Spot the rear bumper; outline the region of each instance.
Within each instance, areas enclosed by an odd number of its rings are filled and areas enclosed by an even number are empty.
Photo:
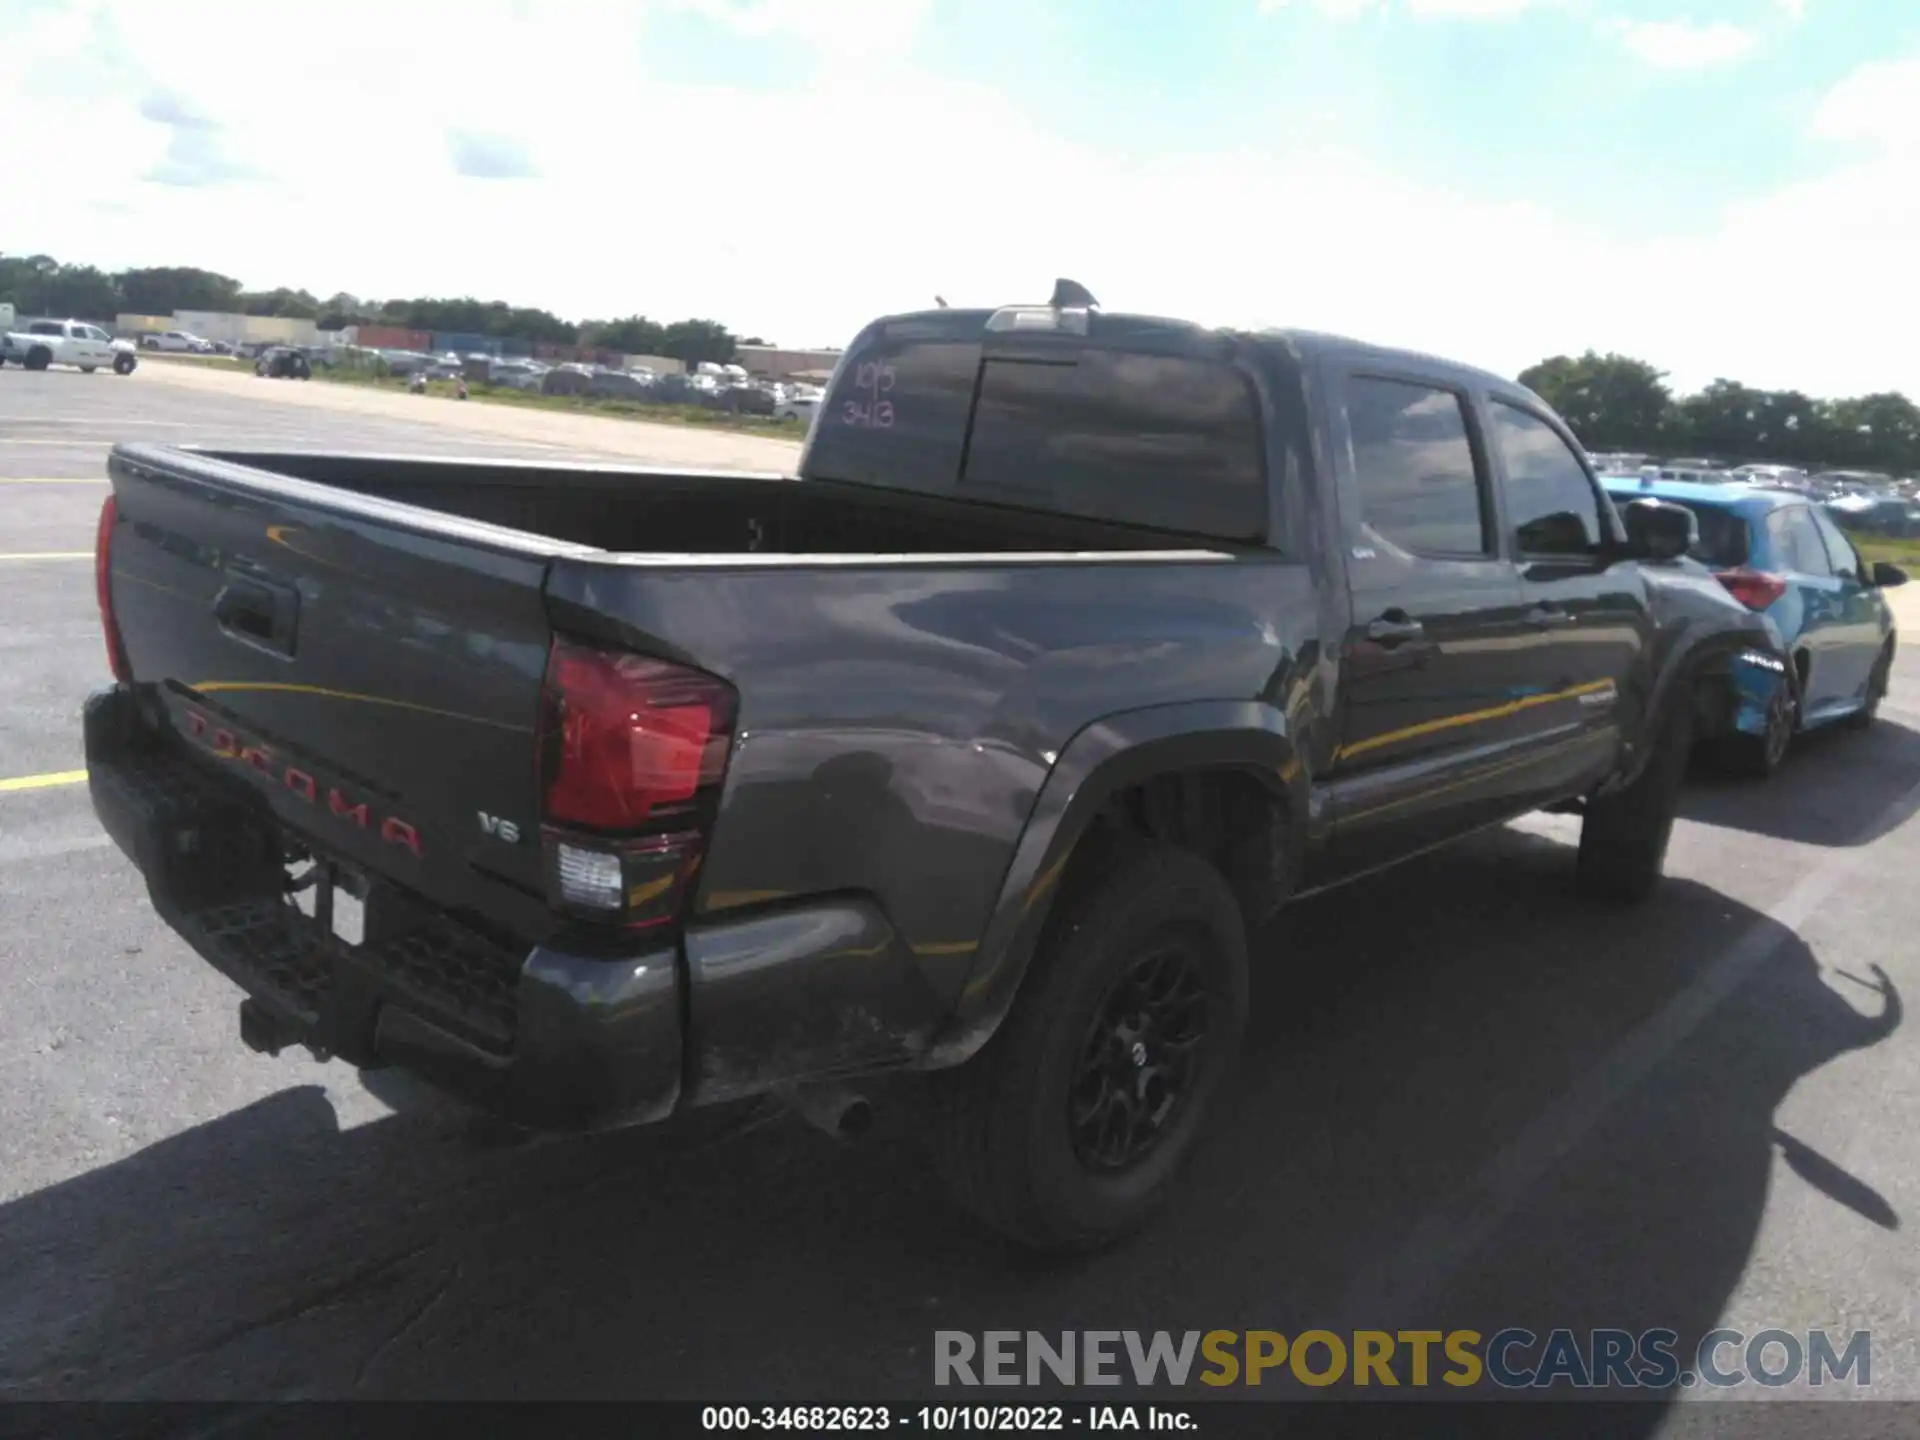
[[[156,911],[199,955],[247,993],[243,1031],[260,1048],[299,1045],[367,1068],[398,1065],[493,1113],[539,1129],[593,1129],[655,1121],[684,1106],[913,1063],[940,1019],[905,946],[873,906],[845,898],[695,929],[679,944],[611,956],[544,942],[529,949],[479,930],[370,876],[362,944],[350,945],[288,901],[284,862],[290,837],[251,787],[169,738],[138,688],[116,685],[90,696],[83,715],[91,802],[104,829],[142,873]],[[697,980],[702,1005],[693,1006],[689,975]]]
[[[611,961],[546,946],[518,951],[394,894],[367,896],[365,944],[348,946],[284,899],[283,836],[253,792],[158,736],[141,714],[136,692],[117,686],[90,697],[85,709],[86,746],[92,805],[105,830],[143,873],[154,909],[197,953],[247,992],[254,1035],[369,1067],[399,1065],[495,1113],[540,1128],[591,1128],[659,1119],[675,1108],[682,1090],[682,1024],[678,958],[673,948]]]
[[[1723,732],[1735,732],[1752,736],[1764,736],[1768,730],[1770,712],[1779,690],[1790,687],[1787,663],[1781,655],[1755,648],[1735,653],[1730,662]]]

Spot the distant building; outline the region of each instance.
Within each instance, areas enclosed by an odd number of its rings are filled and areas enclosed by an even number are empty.
[[[212,342],[236,346],[246,344],[312,346],[319,343],[319,333],[314,320],[283,317],[251,316],[228,312],[206,312],[181,310],[168,317],[125,315],[116,317],[116,329],[129,337],[172,330],[183,331]]]
[[[823,378],[838,364],[842,353],[839,349],[800,350],[769,346],[740,345],[737,349],[736,361],[753,377],[774,380],[802,378]]]

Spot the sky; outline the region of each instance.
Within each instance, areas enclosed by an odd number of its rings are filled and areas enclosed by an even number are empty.
[[[1685,391],[1721,376],[1828,396],[1920,388],[1920,4],[1901,0],[370,0],[0,0],[0,40],[10,91],[0,143],[0,250],[105,266],[193,264],[270,286],[375,297],[468,294],[585,317],[711,318],[786,345],[842,344],[870,317],[932,304],[996,305],[1045,299],[1057,275],[1082,281],[1106,307],[1236,326],[1304,326],[1442,354],[1511,375],[1544,356],[1593,348],[1649,359]]]

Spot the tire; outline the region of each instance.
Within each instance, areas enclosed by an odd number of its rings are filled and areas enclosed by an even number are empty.
[[[130,375],[135,370],[137,362],[135,357],[131,354],[123,354],[116,357],[113,368],[116,375],[125,376]]]
[[[23,362],[23,368],[30,371],[46,371],[51,363],[51,352],[42,346],[31,350],[27,354]]]
[[[1878,709],[1889,687],[1891,669],[1895,653],[1895,640],[1890,636],[1883,646],[1870,674],[1866,696],[1862,708],[1847,717],[1843,723],[1849,728],[1863,731],[1871,728],[1877,718]]]
[[[1689,683],[1669,697],[1667,714],[1661,718],[1656,750],[1635,780],[1621,790],[1588,801],[1578,849],[1576,885],[1591,900],[1630,905],[1647,899],[1659,883],[1692,744],[1694,696]]]
[[[1759,737],[1735,730],[1722,736],[1714,747],[1715,757],[1726,772],[1760,780],[1774,774],[1786,760],[1798,727],[1798,706],[1791,682],[1782,684],[1769,708],[1767,731]]]
[[[1096,1250],[1139,1228],[1163,1202],[1197,1144],[1210,1098],[1237,1056],[1247,1013],[1247,929],[1239,907],[1220,872],[1191,852],[1154,844],[1133,851],[1054,914],[1012,1011],[983,1049],[960,1067],[933,1075],[929,1137],[937,1166],[965,1206],[989,1226],[1028,1250],[1059,1254]],[[1140,1134],[1146,1148],[1133,1156],[1088,1154],[1113,1143],[1113,1127],[1088,1123],[1076,1134],[1073,1118],[1076,1084],[1097,1112],[1116,1121],[1123,1137],[1132,1109],[1118,1098],[1153,1082],[1134,1076],[1152,1036],[1128,1045],[1129,1025],[1146,1014],[1126,1009],[1170,975],[1203,996],[1203,1029],[1191,1050],[1185,1083]],[[1170,1019],[1192,1023],[1195,1006],[1186,1003]],[[1100,1049],[1112,1058],[1107,1066],[1093,1062]],[[1126,1021],[1110,1028],[1116,1005]]]

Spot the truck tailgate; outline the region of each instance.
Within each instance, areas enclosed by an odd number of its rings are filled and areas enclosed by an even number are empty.
[[[530,916],[541,889],[537,720],[549,635],[542,590],[549,560],[584,549],[190,453],[132,445],[116,448],[109,465],[118,516],[111,548],[111,579],[117,622],[135,681],[156,687],[181,740],[220,759],[264,793],[283,822],[322,851],[408,886],[449,909],[475,911],[507,925]]]

